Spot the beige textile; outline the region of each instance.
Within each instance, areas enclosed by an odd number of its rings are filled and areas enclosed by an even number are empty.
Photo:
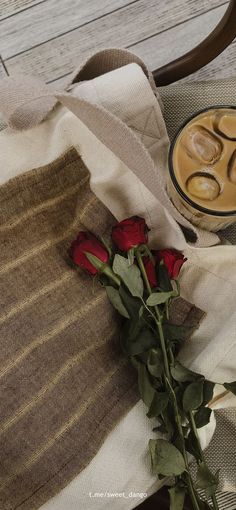
[[[121,160],[139,179],[158,201],[160,211],[167,213],[178,222],[172,225],[172,229],[176,231],[176,236],[181,234],[178,224],[179,223],[188,234],[190,240],[201,246],[217,244],[219,240],[217,235],[192,226],[190,222],[181,215],[173,205],[166,192],[166,173],[168,142],[168,138],[160,107],[156,101],[154,110],[149,113],[157,116],[156,121],[159,128],[158,159],[158,166],[155,167],[154,162],[142,139],[146,135],[147,121],[144,120],[141,143],[134,125],[131,129],[115,115],[96,102],[96,98],[89,100],[68,93],[64,93],[45,85],[33,78],[22,76],[4,78],[0,83],[0,108],[10,127],[21,130],[26,129],[38,124],[52,108],[50,101],[52,96],[56,97],[63,105],[75,114],[78,118],[95,136],[99,141]],[[114,50],[110,49],[99,53],[87,61],[80,71],[76,71],[76,81],[87,80],[97,76],[100,68],[100,74],[104,71],[116,69],[126,65],[139,65],[148,77],[148,72],[140,60],[134,55],[124,50]],[[153,78],[149,78],[149,82],[154,89]],[[139,115],[143,124],[143,110]],[[137,98],[133,98],[133,102],[137,103]],[[112,96],[115,97],[115,88]],[[113,84],[115,78],[113,73]]]
[[[132,214],[139,214],[145,217],[152,230],[152,244],[159,247],[172,246],[184,250],[189,260],[184,267],[182,278],[182,294],[207,312],[207,317],[182,353],[182,362],[213,379],[222,381],[235,379],[236,346],[235,341],[236,258],[234,246],[198,247],[218,243],[217,236],[195,230],[178,215],[171,205],[165,192],[166,167],[168,146],[168,139],[161,111],[162,105],[158,94],[147,79],[148,74],[145,67],[127,52],[113,50],[93,57],[81,76],[84,81],[73,87],[73,96],[57,91],[57,96],[71,111],[59,106],[50,114],[47,121],[27,131],[14,133],[8,129],[0,134],[1,169],[0,184],[6,182],[10,177],[52,161],[71,146],[75,146],[91,173],[90,185],[93,191],[114,215],[118,220]],[[140,439],[140,430],[144,442],[150,435],[150,425],[142,424],[143,408],[135,406],[133,410],[115,428],[91,463],[84,469],[74,485],[70,484],[59,496],[44,506],[45,510],[58,509],[77,510],[78,504],[85,509],[97,510],[110,508],[110,501],[88,499],[87,488],[106,488],[107,475],[109,471],[109,486],[114,483],[118,490],[128,487],[132,489],[143,488],[154,490],[158,487],[150,476]],[[38,121],[38,105],[35,111],[35,98],[44,91],[48,98],[49,90],[35,84],[33,90],[33,99],[25,104],[23,87],[18,95],[15,78],[0,83],[0,102],[8,105],[11,97],[13,111],[19,98],[22,107],[11,117],[11,121],[19,120],[29,127],[32,117]],[[166,112],[167,125],[170,130],[173,109],[173,130],[178,128],[178,122],[188,103],[185,86],[191,95],[191,84],[172,86],[161,92]],[[193,85],[195,101],[214,103],[214,83],[205,97],[198,85]],[[188,245],[176,221],[198,235],[197,243]],[[135,508],[134,500],[112,500],[113,510]],[[219,94],[224,97],[234,98],[234,80],[221,87]],[[128,432],[134,424],[139,431],[132,446]],[[118,470],[111,462],[111,447],[116,454]],[[97,468],[105,464],[106,468],[97,475]],[[27,80],[28,90],[32,90],[33,85]],[[100,68],[107,74],[98,76]],[[46,105],[43,117],[51,106]],[[130,459],[135,459],[135,473],[133,462],[129,463]],[[71,506],[72,492],[74,498]],[[125,442],[126,435],[130,440]],[[137,456],[137,448],[141,456]]]

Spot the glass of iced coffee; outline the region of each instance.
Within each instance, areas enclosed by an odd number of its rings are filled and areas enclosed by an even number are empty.
[[[236,221],[236,107],[218,106],[206,109],[196,114],[185,122],[178,132],[170,148],[169,161],[170,178],[168,184],[168,192],[173,202],[179,211],[193,223],[205,229],[215,231],[222,229]]]

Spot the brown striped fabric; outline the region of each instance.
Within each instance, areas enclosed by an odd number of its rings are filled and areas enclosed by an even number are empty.
[[[79,270],[75,271],[68,265],[67,249],[79,230],[89,230],[98,235],[106,235],[110,230],[114,220],[112,216],[90,190],[88,171],[75,151],[71,151],[47,167],[34,170],[13,179],[0,188],[0,407],[0,510],[30,510],[38,508],[82,470],[95,454],[110,430],[138,399],[133,370],[120,353],[117,330],[118,326],[116,315],[107,301],[105,291],[98,287],[93,292],[93,283],[90,277]]]
[[[88,171],[75,150],[72,150],[51,164],[16,177],[0,187],[0,422],[0,510],[35,510],[69,483],[88,463],[96,453],[109,432],[117,422],[138,400],[135,371],[121,354],[118,338],[119,323],[116,314],[108,302],[104,290],[93,282],[90,276],[79,270],[72,269],[68,263],[67,249],[79,230],[88,230],[99,236],[109,235],[114,219],[103,205],[90,190]],[[171,313],[172,321],[196,327],[202,317],[202,312],[180,299],[175,304]]]

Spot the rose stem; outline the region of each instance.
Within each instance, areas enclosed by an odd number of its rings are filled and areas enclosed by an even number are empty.
[[[120,285],[120,279],[115,274],[110,267],[111,266],[105,266],[103,270],[101,272],[107,275],[112,281],[115,285],[119,287]]]
[[[181,439],[182,445],[182,451],[185,463],[187,474],[187,482],[194,510],[200,510],[192,479],[189,471],[189,467],[186,449],[185,448],[184,437],[181,422],[179,416],[178,410],[178,406],[175,394],[171,384],[171,376],[169,368],[168,358],[163,330],[162,326],[162,322],[161,315],[159,311],[158,306],[154,307],[157,317],[156,323],[157,325],[160,338],[162,351],[164,360],[164,365],[166,374],[166,378],[168,382],[169,387],[171,391],[174,407],[175,408],[176,422]],[[140,253],[138,248],[136,248],[135,253],[139,267],[145,283],[149,295],[151,295],[152,291],[145,268],[143,262],[142,257]]]
[[[162,328],[161,325],[161,319],[159,311],[157,307],[154,307],[157,317],[157,319],[156,324],[157,324],[160,337],[164,360],[165,370],[168,379],[172,378],[171,377],[169,369],[169,366],[167,354],[165,347],[165,341]],[[143,277],[149,295],[151,295],[152,291],[147,275],[143,262],[142,257],[138,249],[136,249],[135,252],[139,267]]]
[[[201,462],[205,462],[203,463],[206,464],[204,454],[201,445],[197,429],[194,417],[193,412],[190,412],[189,415],[189,419],[192,432],[194,435],[197,442],[198,449]],[[214,510],[219,510],[219,509],[217,501],[215,494],[211,496],[212,501]],[[199,460],[198,463],[199,465]]]

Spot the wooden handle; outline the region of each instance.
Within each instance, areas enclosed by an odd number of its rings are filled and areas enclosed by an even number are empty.
[[[158,69],[153,72],[154,80],[158,86],[163,86],[177,81],[195,72],[210,62],[215,58],[232,42],[236,35],[236,0],[231,0],[227,10],[222,19],[210,35],[192,50],[179,58]]]

